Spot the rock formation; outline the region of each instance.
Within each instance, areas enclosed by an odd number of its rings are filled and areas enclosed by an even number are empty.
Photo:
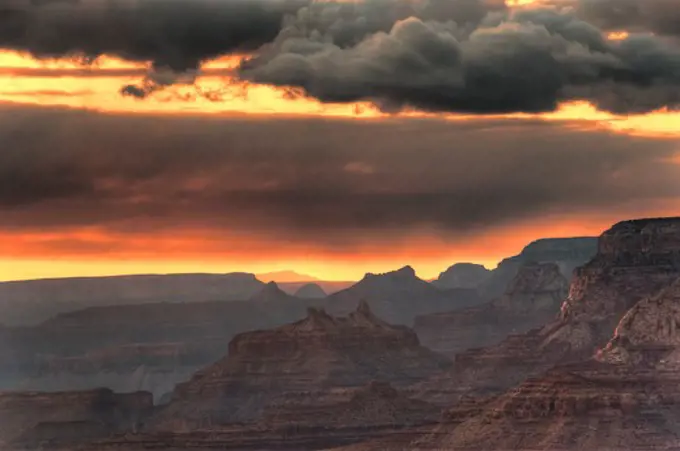
[[[295,296],[300,298],[307,299],[321,299],[326,297],[327,295],[322,288],[318,284],[314,283],[308,283],[299,288],[295,293]]]
[[[551,321],[559,313],[561,303],[567,294],[569,285],[556,263],[527,263],[522,266],[508,286],[504,295],[486,304],[456,311],[420,316],[415,319],[414,327],[422,343],[427,347],[451,357],[467,349],[492,345],[501,341],[509,335],[523,333]]]
[[[6,450],[39,447],[45,442],[65,446],[89,440],[102,439],[108,436],[125,431],[136,431],[140,424],[151,412],[153,408],[151,393],[142,392],[118,394],[106,389],[98,389],[93,391],[48,393],[34,392],[8,392],[0,393],[0,442],[4,443]]]
[[[680,319],[680,218],[629,221],[615,225],[601,236],[598,254],[590,263],[578,270],[559,318],[555,323],[527,334],[512,337],[500,345],[468,353],[457,360],[458,372],[451,376],[455,383],[467,385],[466,392],[491,395],[475,409],[464,409],[459,402],[438,426],[401,440],[369,442],[348,448],[356,451],[409,449],[418,450],[584,450],[667,450],[680,448],[680,337],[677,330]],[[501,393],[502,387],[509,379],[515,387]]]
[[[334,314],[346,314],[355,309],[361,300],[366,300],[377,315],[394,324],[400,324],[411,325],[416,315],[428,313],[446,311],[465,307],[478,302],[476,294],[465,291],[459,292],[446,292],[417,277],[413,268],[407,266],[398,270],[382,274],[366,274],[363,279],[351,287],[336,293],[328,297],[327,306],[328,310]]]
[[[240,334],[230,342],[228,356],[195,374],[188,382],[178,385],[169,404],[154,419],[155,426],[183,430],[191,430],[208,421],[212,424],[227,424],[237,422],[251,422],[261,418],[266,410],[283,397],[320,398],[319,394],[330,388],[358,387],[374,380],[389,382],[398,386],[405,386],[428,377],[447,366],[448,360],[421,346],[415,333],[404,326],[393,326],[376,317],[366,303],[362,301],[355,312],[344,318],[333,317],[321,310],[310,308],[307,317],[301,321],[277,328]]]
[[[239,334],[229,344],[229,353],[225,358],[198,372],[187,382],[178,385],[168,404],[160,407],[146,423],[139,434],[125,434],[85,446],[84,450],[188,449],[199,448],[228,449],[319,449],[393,434],[407,427],[435,424],[441,409],[425,402],[408,398],[399,389],[445,368],[450,364],[448,360],[421,346],[415,333],[404,326],[393,326],[376,317],[365,302],[360,302],[358,309],[346,317],[332,317],[320,309],[310,308],[306,319],[277,328]]]
[[[526,333],[510,336],[497,345],[469,350],[457,355],[452,373],[423,383],[414,389],[425,399],[450,404],[464,394],[488,395],[497,394],[530,376],[538,374],[556,364],[589,358],[595,351],[606,344],[618,322],[630,308],[643,298],[653,295],[671,284],[680,274],[680,218],[630,220],[617,224],[601,235],[597,255],[587,264],[577,269],[571,283],[569,293],[556,320]]]
[[[421,447],[483,450],[506,449],[528,450],[549,449],[611,449],[624,450],[677,449],[680,445],[680,368],[680,334],[675,330],[680,321],[680,276],[674,284],[655,295],[639,301],[621,319],[611,340],[593,359],[556,367],[542,375],[528,380],[489,403],[481,412],[455,426],[442,425],[418,441]]]
[[[525,247],[520,254],[502,260],[479,287],[480,293],[484,299],[493,299],[503,294],[508,284],[514,277],[521,266],[526,263],[556,263],[566,280],[571,280],[574,269],[588,262],[597,253],[597,237],[577,237],[575,238],[551,238],[536,240]]]
[[[432,282],[436,287],[443,289],[448,289],[463,288],[472,289],[476,288],[490,276],[491,271],[487,269],[482,265],[470,263],[456,263],[440,274],[438,278]]]

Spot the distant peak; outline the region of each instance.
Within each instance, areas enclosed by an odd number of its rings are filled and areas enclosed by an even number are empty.
[[[376,273],[367,273],[364,279],[382,277],[389,277],[412,278],[417,278],[415,270],[409,265],[408,265],[396,270],[384,273],[374,274]]]
[[[269,282],[257,293],[251,297],[251,300],[270,301],[279,299],[288,298],[289,295],[282,290],[275,282]]]
[[[407,265],[403,267],[394,272],[397,274],[412,277],[416,277],[416,273],[414,269],[409,265]]]
[[[315,283],[307,283],[299,288],[295,293],[296,298],[297,297],[309,299],[319,298],[323,298],[327,296],[326,292],[324,291],[322,287]]]

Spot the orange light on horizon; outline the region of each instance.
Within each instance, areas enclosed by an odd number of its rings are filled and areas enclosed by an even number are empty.
[[[101,229],[91,228],[46,232],[30,232],[0,233],[0,240],[7,244],[0,253],[0,280],[23,280],[33,278],[193,272],[221,273],[239,271],[258,273],[286,270],[292,270],[324,280],[337,281],[357,280],[368,272],[376,273],[390,271],[406,265],[412,265],[422,279],[432,279],[455,262],[481,263],[491,270],[502,259],[519,253],[524,246],[537,239],[582,236],[597,236],[618,221],[635,217],[671,216],[678,213],[674,202],[652,204],[646,211],[626,212],[589,212],[569,214],[550,214],[484,230],[451,240],[434,234],[413,234],[385,242],[365,239],[352,246],[325,247],[309,242],[299,242],[239,234],[223,230],[170,231],[149,236],[118,234]]]

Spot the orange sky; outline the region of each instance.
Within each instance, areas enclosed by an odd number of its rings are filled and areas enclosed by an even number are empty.
[[[124,249],[118,248],[116,237],[93,230],[64,230],[48,233],[17,233],[0,236],[0,280],[63,276],[140,273],[249,271],[256,272],[292,269],[321,278],[340,280],[358,279],[366,271],[386,271],[405,264],[412,264],[423,278],[431,278],[456,261],[474,261],[493,267],[500,258],[517,253],[523,245],[537,238],[551,236],[595,235],[621,218],[610,214],[590,214],[585,216],[571,217],[548,217],[540,222],[518,223],[509,228],[493,229],[471,241],[448,243],[429,236],[413,238],[388,248],[340,250],[332,254],[311,244],[304,247],[282,243],[252,242],[242,237],[230,237],[232,242],[241,240],[241,247],[233,249],[224,246],[225,236],[207,236],[200,231],[182,236],[126,237],[127,243]],[[352,117],[379,120],[383,116],[368,104],[338,105],[322,104],[315,100],[289,97],[284,90],[266,86],[246,86],[231,83],[224,70],[236,64],[233,58],[208,63],[197,87],[202,92],[222,91],[220,102],[196,96],[196,87],[181,87],[156,93],[143,101],[118,95],[119,88],[124,84],[138,81],[145,67],[114,59],[102,58],[87,76],[72,71],[81,67],[69,61],[41,62],[17,53],[3,52],[0,56],[0,101],[45,106],[55,105],[111,112],[134,113],[219,115],[223,114],[294,115],[316,115]],[[584,103],[564,104],[557,112],[539,115],[509,115],[505,117],[563,121],[566,126],[605,128],[617,133],[651,136],[680,137],[680,113],[658,112],[642,116],[615,117]],[[71,250],[60,252],[54,243],[76,238],[99,244],[104,251],[94,255],[80,254]],[[660,215],[676,213],[672,205],[650,205],[649,210],[639,214]],[[477,120],[472,117],[452,114],[442,118],[450,120]],[[427,116],[423,113],[406,112],[402,116]],[[189,101],[181,98],[187,94],[196,97]]]

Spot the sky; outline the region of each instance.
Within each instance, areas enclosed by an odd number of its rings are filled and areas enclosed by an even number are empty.
[[[533,240],[545,237],[597,235],[619,220],[638,217],[679,215],[680,197],[680,11],[677,0],[557,0],[533,1],[463,0],[6,0],[0,4],[0,280],[140,273],[207,272],[294,270],[328,280],[355,280],[367,272],[381,272],[411,264],[422,278],[434,277],[454,262],[473,261],[491,267]]]

